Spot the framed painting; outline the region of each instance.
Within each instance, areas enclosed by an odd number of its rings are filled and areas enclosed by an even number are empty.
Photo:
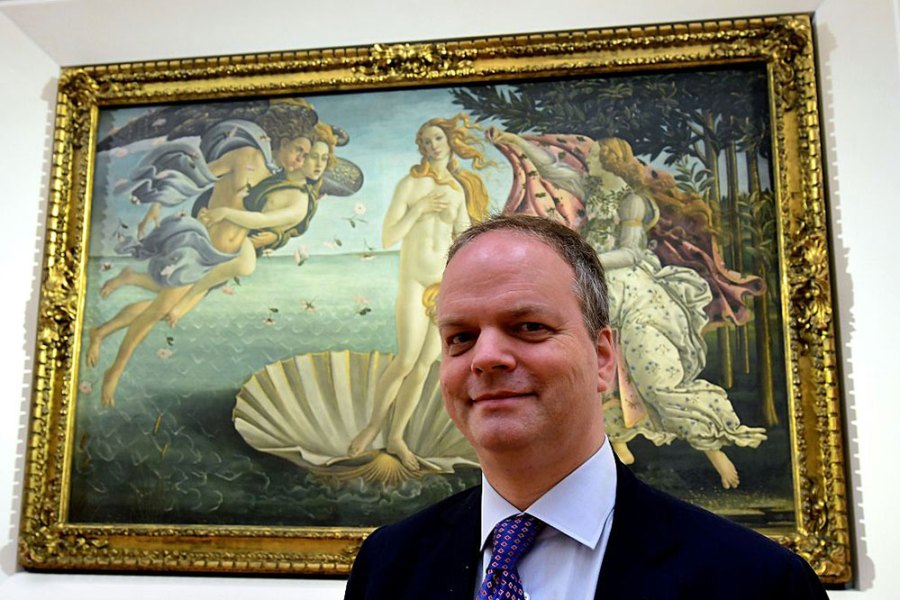
[[[457,232],[492,212],[524,212],[562,221],[587,237],[607,267],[619,357],[617,390],[603,399],[610,439],[619,457],[652,484],[769,535],[807,558],[824,581],[839,584],[851,579],[851,556],[811,19],[803,15],[753,19],[70,68],[60,76],[19,558],[29,569],[322,574],[345,574],[367,532],[481,481],[477,458],[442,410],[437,374],[439,351],[432,318],[447,246]],[[625,207],[625,197],[640,197],[640,206]]]

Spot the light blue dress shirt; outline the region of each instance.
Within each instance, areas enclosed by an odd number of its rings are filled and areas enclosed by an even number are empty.
[[[601,566],[612,524],[616,485],[616,467],[608,438],[595,454],[552,488],[524,511],[547,524],[531,549],[521,560],[518,569],[527,598],[534,600],[593,600]],[[491,556],[490,540],[494,526],[503,519],[521,512],[500,496],[483,476],[483,486],[481,512],[481,541],[483,552],[475,594],[476,598]]]

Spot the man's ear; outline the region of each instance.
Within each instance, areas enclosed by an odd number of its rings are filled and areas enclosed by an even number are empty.
[[[616,372],[616,362],[617,358],[614,346],[612,333],[609,327],[605,327],[597,334],[596,347],[598,366],[598,386],[597,391],[604,394],[612,388]]]

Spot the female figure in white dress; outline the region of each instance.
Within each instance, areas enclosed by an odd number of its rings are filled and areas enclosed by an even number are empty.
[[[644,183],[645,169],[633,156],[626,142],[616,139],[595,141],[577,135],[564,142],[563,136],[532,137],[528,139],[506,132],[491,130],[489,136],[511,161],[527,165],[519,172],[525,179],[522,186],[515,186],[506,210],[533,212],[562,220],[577,229],[593,245],[606,271],[610,299],[610,320],[616,341],[619,361],[618,397],[605,401],[606,430],[614,449],[624,463],[635,461],[626,444],[640,434],[660,446],[680,438],[707,456],[727,490],[740,484],[737,469],[721,448],[731,445],[756,447],[767,438],[763,428],[742,426],[724,389],[698,377],[705,364],[707,348],[701,333],[710,320],[705,309],[713,299],[709,283],[694,270],[679,266],[663,266],[648,243],[648,232],[659,221],[660,210]],[[532,185],[541,185],[541,193],[516,194]],[[557,151],[561,143],[572,151]]]

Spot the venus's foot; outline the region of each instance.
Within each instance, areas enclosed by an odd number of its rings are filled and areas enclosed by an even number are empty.
[[[129,267],[124,267],[119,273],[119,274],[105,282],[100,291],[100,296],[105,299],[122,286],[130,283],[134,275],[134,271]]]
[[[403,465],[403,466],[412,471],[417,471],[421,468],[418,458],[408,447],[402,439],[392,439],[388,441],[386,448],[387,452],[397,457]]]
[[[623,464],[628,465],[635,463],[635,458],[625,442],[612,442],[612,447],[615,453]]]
[[[739,486],[740,481],[737,469],[727,456],[720,450],[713,450],[704,452],[720,476],[723,488],[728,489],[734,489]]]
[[[110,408],[114,407],[115,403],[115,393],[121,373],[117,372],[110,368],[104,374],[101,389],[101,404],[103,407]]]
[[[349,456],[354,457],[363,453],[373,441],[379,429],[371,425],[368,425],[359,432],[353,439],[350,444],[347,452]]]
[[[86,361],[88,367],[93,368],[97,366],[99,360],[101,345],[104,338],[99,334],[97,326],[89,330],[89,346]]]

